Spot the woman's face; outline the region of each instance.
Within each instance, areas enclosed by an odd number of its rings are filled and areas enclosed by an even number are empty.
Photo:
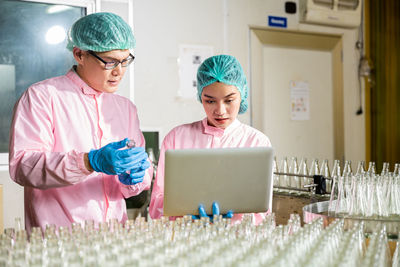
[[[127,67],[122,67],[120,63],[116,68],[109,70],[104,69],[105,64],[87,51],[84,51],[74,47],[73,53],[75,58],[78,63],[77,72],[81,79],[85,81],[89,86],[96,90],[100,92],[112,93],[116,91],[125,73]],[[113,61],[116,62],[120,62],[128,58],[130,54],[130,50],[111,50],[113,51],[101,52],[95,52],[96,55],[104,60],[104,61],[109,62]]]
[[[236,86],[230,85],[225,84],[221,82],[214,82],[214,83],[203,88],[203,91],[201,97],[203,106],[207,116],[208,124],[218,128],[224,129],[230,125],[236,118],[239,112],[240,107],[241,97],[239,92]]]

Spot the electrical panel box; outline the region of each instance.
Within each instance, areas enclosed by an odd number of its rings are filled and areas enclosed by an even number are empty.
[[[360,26],[361,20],[362,4],[362,0],[300,0],[300,22],[316,24],[328,25],[332,26],[348,28],[355,28]]]

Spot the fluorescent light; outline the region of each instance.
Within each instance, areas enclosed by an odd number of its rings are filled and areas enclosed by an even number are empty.
[[[61,12],[67,10],[71,8],[70,6],[62,5],[54,5],[50,7],[47,10],[47,11],[49,14]]]
[[[45,37],[47,42],[48,43],[54,45],[54,44],[58,44],[64,41],[66,37],[66,33],[63,27],[58,25],[55,25],[48,30]]]

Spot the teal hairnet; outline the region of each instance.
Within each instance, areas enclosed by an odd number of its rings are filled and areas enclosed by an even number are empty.
[[[81,18],[74,23],[68,33],[68,41],[67,48],[72,51],[75,46],[83,50],[91,50],[97,52],[102,52],[114,50],[134,49],[136,42],[134,36],[130,27],[121,17],[115,14],[106,12],[102,12],[98,13],[94,13]]]
[[[200,66],[197,73],[197,80],[198,98],[201,103],[201,96],[203,88],[215,82],[221,82],[230,85],[236,86],[241,96],[241,101],[240,105],[239,114],[245,113],[248,108],[248,89],[246,77],[242,68],[239,62],[235,57],[228,55],[219,55],[208,58],[204,61]]]

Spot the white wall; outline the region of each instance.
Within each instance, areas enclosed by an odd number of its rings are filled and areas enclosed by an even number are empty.
[[[135,103],[138,107],[139,116],[141,121],[141,125],[147,128],[161,128],[161,141],[165,134],[176,125],[201,119],[205,116],[200,103],[196,100],[182,100],[177,98],[177,92],[179,88],[178,63],[179,45],[184,44],[208,45],[213,47],[215,53],[221,53],[223,48],[223,8],[222,1],[208,0],[199,1],[195,0],[143,1],[134,1],[134,33],[137,40],[137,46],[135,50]]]
[[[310,163],[313,158],[321,160],[328,159],[330,164],[333,164],[334,156],[333,90],[332,85],[332,56],[330,52],[303,49],[285,48],[270,46],[263,46],[263,70],[264,84],[262,88],[264,92],[263,99],[263,113],[264,118],[263,129],[268,135],[275,149],[275,155],[278,160],[287,157],[307,158]],[[288,86],[292,80],[305,81],[309,87],[308,96],[309,102],[309,120],[291,120],[291,92]]]

